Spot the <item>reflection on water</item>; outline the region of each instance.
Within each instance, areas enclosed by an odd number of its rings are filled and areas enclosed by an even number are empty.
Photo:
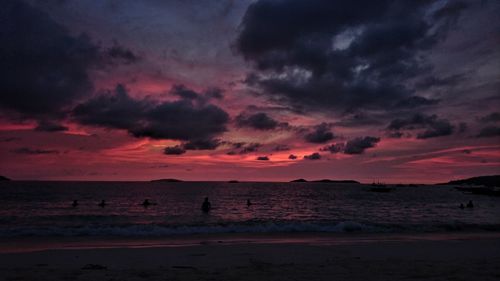
[[[145,233],[154,232],[157,227],[183,229],[187,232],[201,232],[210,231],[203,227],[217,226],[217,231],[301,231],[326,231],[343,223],[354,230],[380,231],[406,229],[428,231],[440,226],[444,230],[456,230],[476,226],[488,229],[497,229],[500,224],[500,209],[499,198],[464,194],[446,186],[398,187],[395,191],[388,193],[368,192],[369,187],[361,185],[313,183],[238,183],[196,182],[170,183],[124,182],[7,182],[0,185],[0,235],[27,233],[35,234],[54,229],[94,229],[138,227]],[[209,197],[213,208],[208,215],[201,212],[200,207],[205,197]],[[475,209],[458,209],[459,204],[474,200]],[[142,204],[145,198],[156,204],[145,208]],[[103,209],[97,205],[103,199],[108,204]],[[73,200],[78,200],[78,207],[72,207]],[[247,207],[246,201],[251,199],[252,205]],[[89,230],[87,234],[94,234]]]

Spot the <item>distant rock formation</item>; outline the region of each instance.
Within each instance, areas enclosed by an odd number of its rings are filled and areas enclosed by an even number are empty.
[[[239,181],[237,180],[229,180],[228,183],[239,183]]]
[[[6,178],[8,177],[2,176],[0,174],[0,181],[9,181],[12,179]]]
[[[344,183],[361,184],[357,181],[353,180],[338,180],[324,179],[320,179],[322,180],[317,180],[309,181],[309,182],[322,183]],[[299,179],[298,179],[290,181],[291,182],[308,182],[308,181],[302,178],[301,178]]]
[[[151,182],[183,182],[182,180],[170,178],[166,178],[168,179],[163,179],[151,180]]]
[[[326,179],[323,179],[319,180],[315,180],[311,182],[329,183],[345,183],[360,184],[360,182],[353,180],[336,180]]]
[[[500,175],[493,175],[491,176],[484,176],[474,177],[466,179],[458,180],[451,181],[447,183],[441,183],[441,185],[480,185],[484,186],[493,187],[495,186],[500,187]]]
[[[308,181],[302,178],[300,179],[298,179],[290,181],[291,182],[306,182]]]

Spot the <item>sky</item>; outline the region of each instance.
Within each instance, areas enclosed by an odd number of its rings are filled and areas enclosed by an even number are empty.
[[[315,179],[354,179],[364,182],[411,183],[432,183],[467,177],[500,173],[500,2],[491,0],[380,1],[364,0],[262,0],[248,1],[114,0],[92,1],[62,0],[4,0],[0,6],[0,174],[16,180],[148,180],[162,178],[202,180],[286,181],[298,178]]]

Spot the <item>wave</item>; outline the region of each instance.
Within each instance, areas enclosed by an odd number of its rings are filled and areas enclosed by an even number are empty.
[[[95,225],[75,227],[13,227],[0,229],[0,237],[44,236],[116,236],[129,237],[140,236],[144,237],[149,236],[160,236],[190,234],[238,233],[268,233],[309,232],[340,233],[414,233],[437,232],[476,231],[500,231],[500,225],[494,224],[482,225],[468,224],[424,225],[391,225],[367,224],[350,221],[346,221],[333,224],[305,223],[301,222],[285,223],[235,224],[217,225],[196,225],[172,226],[152,224],[142,225],[102,226]]]

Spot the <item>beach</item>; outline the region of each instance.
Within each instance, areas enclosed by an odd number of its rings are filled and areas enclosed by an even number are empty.
[[[0,19],[0,248],[0,281],[127,281],[139,280],[290,281],[387,280],[500,281],[500,109],[500,1],[458,0],[393,1],[352,0],[136,1],[1,0]]]
[[[0,240],[0,280],[212,280],[427,280],[498,280],[500,276],[500,235],[496,233],[425,234],[415,235],[404,234],[382,235],[336,235],[321,233],[277,233],[273,234],[228,234],[179,236],[133,239],[122,239],[99,237],[78,238],[4,239]]]
[[[91,280],[95,281],[126,280],[420,280],[498,280],[500,276],[500,208],[497,197],[481,196],[461,192],[450,186],[412,186],[398,187],[388,193],[369,192],[370,185],[317,183],[245,183],[233,184],[218,182],[152,183],[144,182],[12,182],[3,184],[0,207],[0,280]],[[199,205],[208,196],[213,206],[209,213],[202,212]],[[458,204],[474,200],[474,208],[459,209]],[[157,204],[146,207],[140,205],[144,197]],[[80,200],[77,207],[70,206],[74,197]],[[106,198],[107,205],[103,208],[96,204]],[[247,207],[247,198],[254,203]]]

